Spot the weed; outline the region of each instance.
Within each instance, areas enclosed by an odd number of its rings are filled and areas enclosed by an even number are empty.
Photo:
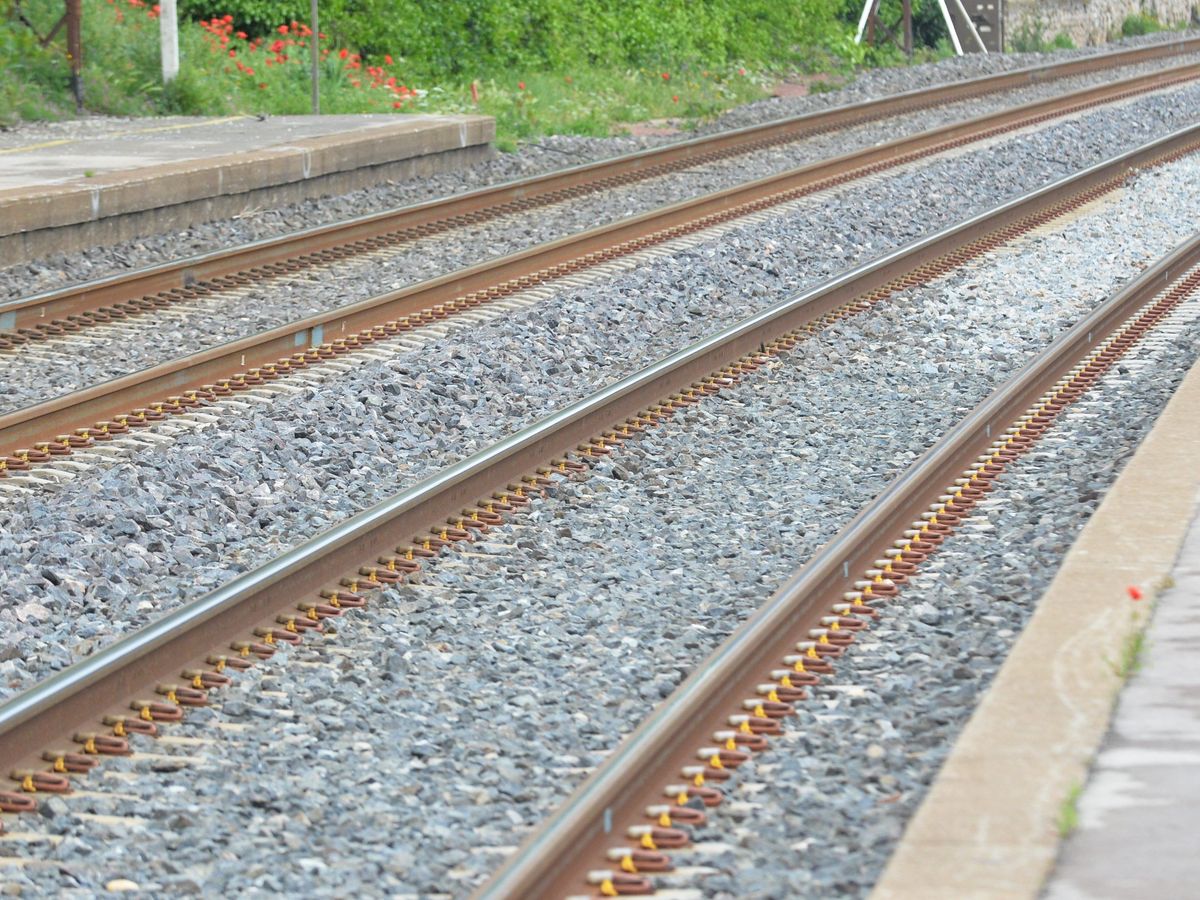
[[[1139,616],[1135,613],[1132,618],[1131,630],[1123,638],[1117,662],[1109,662],[1110,667],[1116,676],[1124,682],[1141,669],[1144,661],[1144,655],[1147,645],[1145,632],[1141,625]]]
[[[87,169],[83,171],[84,178],[91,178],[95,176],[95,170]]]
[[[1045,37],[1047,22],[1035,16],[1023,20],[1018,27],[1014,29],[1008,41],[1010,49],[1019,52],[1047,52],[1058,49],[1074,49],[1076,46],[1072,38],[1065,32],[1059,32],[1049,39]]]
[[[1135,605],[1131,613],[1130,628],[1122,640],[1118,658],[1115,662],[1111,660],[1107,660],[1111,670],[1123,683],[1142,668],[1147,647],[1146,625],[1153,611],[1153,599],[1146,601],[1145,617],[1142,611],[1142,602],[1146,595],[1142,588],[1131,584],[1126,591]],[[1169,581],[1173,585],[1173,580],[1168,576],[1160,581],[1158,590],[1162,590],[1161,585]]]
[[[843,85],[841,82],[833,81],[818,80],[810,83],[808,89],[810,94],[821,94],[835,92],[841,89]]]
[[[1126,37],[1139,36],[1164,30],[1164,26],[1154,16],[1142,13],[1136,13],[1127,16],[1122,22],[1121,31],[1121,36]]]
[[[1080,784],[1075,782],[1069,790],[1066,796],[1060,805],[1057,818],[1057,828],[1060,838],[1065,839],[1079,826],[1079,814],[1078,803],[1084,787]]]

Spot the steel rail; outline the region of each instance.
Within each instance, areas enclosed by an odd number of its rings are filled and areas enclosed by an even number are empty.
[[[557,811],[551,814],[475,895],[480,900],[556,898],[585,892],[588,871],[603,868],[606,848],[630,843],[619,827],[645,820],[643,809],[654,788],[680,780],[680,767],[695,763],[695,748],[713,743],[711,733],[725,726],[719,713],[739,708],[740,698],[754,695],[754,688],[809,632],[884,550],[1016,419],[1074,365],[1166,287],[1200,263],[1200,238],[1198,234],[1154,265],[1066,332],[973,410],[894,481],[798,570],[616,748]]]
[[[0,332],[33,327],[44,322],[82,314],[104,306],[184,288],[213,279],[239,274],[403,230],[420,228],[476,216],[502,214],[508,207],[533,201],[556,202],[564,193],[593,189],[596,185],[615,180],[625,183],[696,163],[712,155],[732,155],[796,139],[809,134],[836,129],[993,92],[1006,91],[1074,76],[1199,51],[1200,38],[1179,38],[1137,48],[1015,70],[902,93],[712,135],[357,218],[161,264],[0,303]]]
[[[775,198],[789,199],[788,194],[840,184],[953,147],[1121,97],[1200,77],[1200,63],[1090,88],[922,132],[634,216],[480,264],[174,360],[0,416],[0,456],[144,406],[255,367],[265,366],[331,339],[369,329],[399,317],[415,314],[471,293],[481,293],[556,268],[572,271],[588,266],[590,256],[603,258],[616,246],[625,245],[631,253],[640,241],[656,243],[678,227],[698,230],[705,217],[732,217],[757,211]]]
[[[1157,140],[916,241],[763,310],[636,373],[631,374],[369,508],[272,561],[179,608],[141,630],[102,649],[0,705],[0,764],[32,759],[77,724],[92,720],[103,710],[118,711],[138,689],[178,672],[181,666],[203,667],[208,654],[234,636],[271,621],[278,613],[372,559],[391,553],[427,528],[574,447],[771,340],[985,236],[1124,176],[1138,165],[1200,148],[1199,124]]]

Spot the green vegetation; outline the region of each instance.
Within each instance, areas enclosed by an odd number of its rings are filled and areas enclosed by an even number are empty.
[[[835,74],[813,90],[827,90],[861,66],[898,65],[908,62],[898,46],[861,47],[852,40],[861,3],[852,0],[321,0],[321,103],[323,112],[478,112],[496,116],[501,148],[548,133],[609,134],[632,122],[667,118],[685,129],[740,103],[763,96],[774,82],[790,72]],[[309,57],[308,0],[180,0],[180,75],[169,87],[160,82],[157,9],[149,0],[84,0],[84,104],[89,112],[125,115],[297,114],[309,112]],[[62,13],[62,0],[21,0],[20,10],[34,29],[19,21],[15,0],[0,0],[0,123],[74,116],[62,33],[46,48],[34,36],[48,33]],[[918,62],[949,53],[935,0],[913,0]],[[885,23],[898,20],[901,0],[884,0],[880,14]]]
[[[1121,29],[1121,36],[1126,37],[1143,35],[1164,30],[1164,26],[1152,15],[1138,13],[1127,16],[1123,21]]]
[[[1063,839],[1067,837],[1078,827],[1079,817],[1078,802],[1083,790],[1082,784],[1075,783],[1069,790],[1067,796],[1060,806],[1056,823],[1059,836]]]
[[[589,66],[612,69],[636,67],[671,68],[686,63],[714,67],[732,64],[774,64],[788,58],[802,62],[807,48],[829,45],[845,35],[837,3],[821,0],[511,0],[321,0],[321,25],[340,46],[353,47],[370,60],[388,54],[404,61],[408,75],[422,80],[487,77],[504,72],[565,72]],[[279,23],[308,19],[308,0],[183,0],[184,15],[199,20],[231,14],[237,24],[252,36],[267,34]]]
[[[1048,40],[1045,35],[1047,24],[1039,18],[1024,19],[1017,28],[1007,37],[1010,49],[1016,52],[1048,52],[1060,49],[1074,49],[1076,45],[1069,35],[1064,32],[1059,32]]]
[[[1123,638],[1118,659],[1114,662],[1109,660],[1109,665],[1115,675],[1123,681],[1127,680],[1141,669],[1144,661],[1144,655],[1147,648],[1147,642],[1145,630],[1138,614],[1134,612],[1130,630]]]

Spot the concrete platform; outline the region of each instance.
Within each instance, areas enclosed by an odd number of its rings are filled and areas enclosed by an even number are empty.
[[[1197,852],[1200,823],[1200,520],[1194,518],[1172,576],[1174,585],[1160,595],[1148,633],[1143,666],[1123,690],[1112,724],[1078,803],[1078,827],[1065,842],[1043,896],[1049,900],[1104,900],[1133,897],[1190,898],[1200,895],[1200,857]]]
[[[114,242],[142,234],[183,228],[196,222],[236,215],[248,209],[348,191],[385,181],[424,176],[457,168],[490,156],[495,121],[487,116],[358,115],[344,116],[229,117],[220,119],[145,119],[108,132],[0,147],[0,266],[49,253]]]
[[[872,893],[874,900],[1040,897],[1059,851],[1059,817],[1088,778],[1089,766],[1104,739],[1121,682],[1112,665],[1133,628],[1130,584],[1151,590],[1170,582],[1183,538],[1195,518],[1200,487],[1200,364],[1192,368],[1154,427],[1079,536],[990,689],[965,728]],[[1200,896],[1200,857],[1195,852],[1195,829],[1200,820],[1200,580],[1200,538],[1194,537],[1177,577],[1192,573],[1185,585],[1164,595],[1144,679],[1136,681],[1125,706],[1138,706],[1119,721],[1081,808],[1084,826],[1076,844],[1067,848],[1061,873],[1050,884],[1050,898]],[[1188,814],[1187,826],[1174,817]]]

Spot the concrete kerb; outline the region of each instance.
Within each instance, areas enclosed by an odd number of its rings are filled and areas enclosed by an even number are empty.
[[[189,221],[200,221],[213,209],[226,213],[241,203],[259,204],[274,199],[285,202],[384,180],[411,170],[413,174],[440,171],[476,160],[496,134],[493,118],[471,115],[400,118],[395,123],[374,124],[337,133],[295,139],[243,151],[163,162],[63,181],[0,190],[0,245],[34,247],[47,243],[39,239],[36,232],[101,225],[117,236],[127,230],[114,221],[124,217],[141,217],[143,222],[167,209],[177,210],[166,218],[172,228]],[[67,244],[54,249],[70,250],[71,239],[61,232]],[[236,130],[238,122],[223,126]],[[182,212],[191,204],[193,213]]]
[[[1121,679],[1113,670],[1131,626],[1130,584],[1152,590],[1169,576],[1190,522],[1200,476],[1200,364],[1193,366],[1150,433],[1078,537],[990,689],[964,729],[871,895],[873,900],[996,898],[1036,898],[1053,866],[1059,845],[1058,816],[1072,789],[1084,783],[1091,762],[1106,732]]]

